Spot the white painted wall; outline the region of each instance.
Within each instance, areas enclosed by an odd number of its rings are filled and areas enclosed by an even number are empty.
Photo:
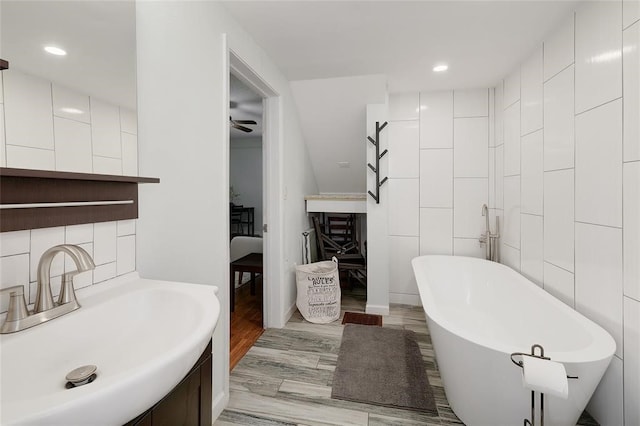
[[[257,235],[262,235],[263,213],[263,189],[262,138],[244,138],[242,139],[232,139],[230,145],[230,185],[239,196],[234,201],[234,203],[248,207],[254,207],[255,223],[253,232]]]
[[[488,203],[489,171],[488,145],[489,135],[489,99],[491,91],[487,89],[391,94],[389,101],[389,125],[388,129],[389,149],[388,161],[389,173],[389,195],[388,232],[389,246],[389,302],[420,305],[419,294],[411,266],[411,259],[420,255],[439,254],[485,257],[485,252],[478,240],[485,227],[481,211],[482,204]]]
[[[385,103],[387,94],[386,75],[365,75],[361,76],[325,79],[293,81],[291,85],[298,111],[303,132],[310,155],[314,173],[321,193],[365,193],[367,167],[362,160],[366,154],[366,140],[365,127],[367,122],[366,105]],[[340,161],[349,163],[348,167],[339,166]]]
[[[389,242],[388,235],[389,187],[386,183],[380,190],[380,203],[376,203],[374,199],[367,194],[366,234],[367,238],[367,295],[366,312],[371,314],[388,315],[389,311]],[[376,121],[381,124],[388,120],[388,105],[386,101],[384,104],[367,105],[367,123],[366,130],[368,135],[375,138]],[[367,143],[365,168],[367,162],[375,165],[376,150],[372,143]],[[367,174],[367,189],[375,193],[376,182],[374,174],[370,170]],[[388,148],[388,133],[383,129],[380,135],[380,153]],[[387,176],[388,172],[387,159],[380,162],[380,172],[382,177]]]
[[[137,133],[135,112],[105,102],[38,77],[34,77],[15,68],[0,72],[0,166],[5,167],[77,172],[137,175]],[[96,266],[94,271],[82,273],[73,279],[76,290],[135,270],[136,220],[126,220],[0,233],[0,289],[20,284],[25,286],[25,294],[30,304],[35,302],[38,261],[45,250],[57,244],[78,244],[94,258]],[[54,261],[51,271],[54,298],[59,293],[62,274],[77,268],[59,255]],[[117,153],[112,157],[101,157],[96,154],[102,146],[109,146]],[[6,311],[8,300],[3,299],[0,312]],[[103,109],[89,108],[100,103]]]
[[[640,1],[586,2],[573,13],[517,68],[495,90],[495,135],[489,154],[495,156],[495,198],[491,210],[504,220],[501,260],[610,332],[618,344],[615,356],[587,409],[603,425],[640,425],[640,270],[640,139],[638,131],[640,127]]]
[[[281,251],[273,254],[282,277],[266,291],[275,293],[272,320],[276,326],[282,326],[295,304],[295,283],[293,263],[301,263],[300,232],[308,227],[303,195],[318,192],[311,166],[288,83],[263,51],[237,24],[218,3],[211,2],[137,2],[137,54],[140,166],[141,174],[160,177],[161,184],[141,188],[138,255],[138,269],[143,276],[184,281],[218,286],[221,306],[229,305],[228,202],[229,173],[228,122],[228,61],[225,43],[270,86],[281,96],[269,105],[279,107],[281,138],[273,152],[281,168],[274,173],[278,214],[270,225],[274,233],[269,236],[281,241]],[[223,308],[214,338],[214,417],[219,414],[228,401],[229,311]]]

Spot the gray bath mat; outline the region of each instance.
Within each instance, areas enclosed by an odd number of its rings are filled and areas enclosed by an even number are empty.
[[[332,386],[332,398],[366,403],[391,407],[409,409],[437,414],[435,402],[414,332],[406,330],[351,324],[347,324],[344,329]]]

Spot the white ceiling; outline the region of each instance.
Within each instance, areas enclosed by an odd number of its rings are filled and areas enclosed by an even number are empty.
[[[2,58],[10,62],[10,69],[15,68],[116,104],[136,110],[136,73],[135,4],[133,0],[117,1],[25,1],[4,0],[0,2],[1,13],[0,53]],[[55,45],[65,49],[69,53],[61,58],[43,52],[44,45]]]
[[[493,86],[533,50],[543,39],[576,5],[576,1],[342,1],[226,1],[222,2],[239,23],[263,47],[289,80],[316,79],[371,74],[387,74],[390,93],[410,91]],[[442,61],[450,64],[447,74],[434,74],[431,67]]]

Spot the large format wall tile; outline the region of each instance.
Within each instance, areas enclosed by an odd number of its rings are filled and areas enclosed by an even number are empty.
[[[576,12],[575,34],[576,76],[575,82],[576,92],[575,106],[578,113],[616,99],[622,96],[622,56],[621,52],[622,40],[622,5],[621,1],[609,2],[584,2]]]
[[[453,148],[453,91],[442,91],[440,92],[430,92],[420,93],[420,148]]]
[[[624,264],[624,291],[625,295],[640,300],[640,190],[640,162],[624,163],[624,195],[623,240]]]
[[[37,169],[44,170],[55,170],[55,152],[51,150],[18,146],[10,145],[6,145],[6,166],[13,168]]]
[[[535,283],[542,286],[544,279],[543,256],[543,217],[526,214],[521,214],[521,273],[526,276]]]
[[[453,234],[453,209],[449,208],[420,208],[420,255],[438,254],[449,255],[453,254],[452,242]]]
[[[521,66],[521,135],[525,135],[537,130],[542,129],[543,125],[543,52],[542,47],[536,49],[530,58]]]
[[[5,70],[3,75],[4,93],[6,144],[54,150],[51,85],[48,81],[19,72],[11,70]]]
[[[622,100],[617,100],[576,116],[575,183],[575,215],[576,221],[622,227]]]
[[[420,207],[436,207],[453,208],[453,149],[428,149],[420,151]]]
[[[394,94],[389,96],[389,121],[408,120],[417,120],[419,117],[419,107],[420,105],[418,93],[403,93],[399,94]]]
[[[504,243],[514,248],[520,248],[520,228],[521,222],[520,218],[521,214],[520,201],[520,176],[510,176],[504,178],[504,232],[502,236],[502,239]]]
[[[122,160],[115,158],[101,157],[97,156],[93,156],[93,169],[94,173],[99,174],[122,175]]]
[[[574,298],[575,294],[574,279],[574,274],[545,261],[543,266],[544,272],[544,289],[551,294],[572,308],[575,308],[575,302]]]
[[[91,122],[91,116],[89,96],[77,92],[54,83],[52,84],[53,106],[53,112],[55,116],[90,124]]]
[[[121,131],[130,134],[137,135],[137,115],[135,111],[120,107],[120,115]]]
[[[574,163],[574,67],[571,66],[547,81],[544,86],[544,170],[555,170],[573,167]]]
[[[136,256],[135,258],[136,244],[135,235],[130,235],[117,238],[117,274],[119,275],[134,271],[136,266]]]
[[[7,256],[19,254],[25,254],[29,253],[30,247],[30,230],[25,230],[21,231],[5,232],[0,233],[0,256]]]
[[[564,21],[550,38],[544,42],[544,82],[551,78],[574,62],[574,12]]]
[[[419,236],[419,179],[390,179],[387,183],[389,194],[389,210],[388,214],[389,226],[389,235],[404,236]]]
[[[91,126],[88,124],[64,118],[55,117],[54,121],[55,125],[55,133],[56,147],[55,152],[56,166],[56,170],[60,171],[90,173],[93,171],[92,158],[91,133]]]
[[[504,144],[496,147],[495,158],[496,163],[495,166],[495,208],[499,209],[503,209],[504,193]]]
[[[138,176],[138,162],[137,141],[137,137],[136,135],[123,132],[121,135],[122,139],[122,174],[128,176]]]
[[[97,156],[115,158],[121,158],[121,138],[119,108],[113,105],[91,98],[91,112],[93,155]]]
[[[467,117],[488,117],[488,89],[473,89],[471,90],[454,90],[454,118]]]
[[[506,109],[520,99],[520,69],[518,68],[508,76],[504,79],[504,108]]]
[[[640,0],[622,0],[623,18],[623,28],[626,28],[632,24],[640,20]]]
[[[456,178],[454,181],[454,237],[471,238],[478,238],[484,232],[485,224],[485,219],[482,215],[482,205],[487,203],[488,195],[488,178]]]
[[[496,86],[495,91],[495,106],[494,110],[495,114],[494,120],[495,136],[494,141],[489,140],[496,146],[501,145],[504,141],[503,123],[504,105],[504,94],[503,83],[501,80],[500,83]]]
[[[622,246],[622,230],[615,228],[580,223],[576,223],[575,234],[575,301],[577,310],[600,325],[612,335],[617,344],[616,355],[622,357],[623,328],[622,323],[623,319]]]
[[[505,244],[502,244],[500,250],[501,248],[501,263],[510,267],[516,271],[520,272],[521,265],[520,260],[520,250]]]
[[[574,169],[544,172],[544,260],[570,272],[574,272]]]
[[[402,121],[390,122],[388,126],[388,138],[389,152],[388,156],[389,178],[415,178],[419,177],[419,123],[416,119],[409,121]]]
[[[527,213],[539,215],[543,215],[543,131],[541,130],[522,137],[521,153],[522,157],[521,174],[521,209],[523,213]]]
[[[98,223],[94,224],[94,261],[97,266],[116,261],[117,245],[117,226],[116,222],[107,222],[103,223]]]
[[[480,244],[479,240],[476,238],[453,238],[453,254],[456,256],[463,256],[480,258],[484,259],[486,257],[485,246]]]
[[[478,118],[458,118],[454,119],[454,177],[488,177],[488,118],[484,117]]]
[[[414,295],[419,295],[417,286],[411,265],[411,260],[419,255],[419,237],[389,236],[389,248],[390,258],[389,271],[390,293],[396,293]]]
[[[626,29],[623,34],[623,102],[624,118],[623,123],[624,127],[623,131],[624,139],[624,161],[631,161],[640,160],[640,118],[640,80],[638,77],[640,74],[640,22],[636,22],[634,25]]]
[[[521,147],[520,116],[520,102],[516,102],[507,108],[504,113],[504,176],[510,176],[520,174],[520,151]]]

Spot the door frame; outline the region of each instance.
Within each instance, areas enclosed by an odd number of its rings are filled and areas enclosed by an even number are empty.
[[[234,75],[263,98],[263,134],[262,138],[263,186],[263,223],[268,225],[268,231],[263,236],[263,328],[282,327],[282,267],[283,258],[282,237],[282,208],[280,191],[282,179],[281,158],[282,151],[281,147],[282,115],[281,98],[275,90],[231,48],[228,48],[228,63],[227,76],[233,71]],[[226,137],[226,152],[230,153],[230,137]],[[229,103],[227,98],[226,103],[226,116],[229,116]],[[227,78],[227,95],[229,92],[229,79]]]

